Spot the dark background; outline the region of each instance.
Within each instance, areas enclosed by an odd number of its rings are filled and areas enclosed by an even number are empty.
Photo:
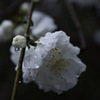
[[[78,5],[74,4],[73,4],[75,11],[80,22],[82,27],[82,31],[84,32],[84,35],[86,43],[86,48],[80,52],[79,56],[84,63],[86,64],[87,68],[86,72],[83,73],[79,78],[79,80],[77,86],[73,88],[68,91],[64,92],[60,95],[56,94],[57,93],[51,92],[46,93],[42,90],[38,89],[38,86],[33,83],[25,84],[22,83],[20,84],[19,85],[16,97],[16,100],[100,100],[100,44],[95,43],[94,37],[96,29],[100,29],[100,17],[97,13],[97,9],[93,6],[89,7],[79,7]],[[50,0],[40,0],[41,2],[37,5],[35,9],[37,9],[51,16],[55,19],[55,23],[56,23],[58,27],[57,30],[62,30],[66,32],[70,37],[71,35],[71,43],[72,43],[77,46],[80,46],[79,36],[78,36],[76,28],[70,16],[67,8],[65,2],[64,4],[63,0],[58,0],[56,3],[56,4],[51,0],[51,3]],[[11,41],[7,41],[7,42],[0,43],[0,100],[10,100],[13,86],[14,79],[16,74],[14,70],[15,66],[11,61],[10,58],[10,53],[9,49],[11,45]],[[16,15],[21,16],[17,14],[18,9],[22,2],[26,1],[24,0],[18,0],[20,1],[14,0],[0,0],[0,22],[5,19],[10,19]],[[25,0],[27,1],[29,0]]]

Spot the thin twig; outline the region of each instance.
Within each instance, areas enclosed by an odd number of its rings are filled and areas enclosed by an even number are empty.
[[[69,0],[65,0],[67,7],[67,8],[72,19],[78,32],[79,37],[80,41],[80,45],[81,49],[85,49],[86,47],[85,39],[83,33],[80,22],[79,21],[74,9],[72,3],[69,2]]]
[[[31,9],[30,7],[29,13],[27,25],[26,36],[29,36],[29,33],[31,21],[32,12],[34,8],[34,2],[31,3]]]
[[[15,97],[17,89],[19,83],[19,79],[22,72],[22,65],[25,53],[25,49],[24,47],[21,51],[20,58],[19,57],[18,67],[15,80],[13,89],[12,94],[11,100],[15,100]],[[31,21],[31,19],[33,8],[34,2],[31,3],[30,11],[27,24],[26,33],[27,37],[29,34],[29,29]]]
[[[24,47],[21,51],[20,58],[18,63],[18,67],[15,79],[13,90],[11,100],[15,100],[15,97],[17,89],[19,83],[19,79],[22,69],[22,64],[24,57],[25,53],[25,49]]]

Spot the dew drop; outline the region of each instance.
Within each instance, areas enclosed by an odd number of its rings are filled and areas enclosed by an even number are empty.
[[[19,48],[14,48],[15,52],[19,51],[21,49]]]
[[[23,22],[25,24],[27,24],[28,17],[27,19],[26,15]],[[32,20],[31,21],[30,26],[33,26],[34,24]]]
[[[21,83],[21,81],[18,82]]]

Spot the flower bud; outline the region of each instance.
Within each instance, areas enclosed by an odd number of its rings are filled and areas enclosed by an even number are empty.
[[[11,33],[13,29],[14,25],[14,23],[12,21],[8,20],[4,20],[1,25],[1,26],[4,31],[4,33]]]
[[[29,9],[29,3],[25,2],[21,5],[20,10],[22,13],[27,13]]]
[[[17,36],[13,38],[12,45],[16,48],[24,48],[26,45],[26,38],[24,36],[18,35]]]

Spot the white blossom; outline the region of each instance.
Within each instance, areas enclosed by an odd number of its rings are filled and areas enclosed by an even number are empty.
[[[42,36],[44,36],[47,32],[51,32],[55,30],[57,27],[55,23],[54,22],[53,18],[52,18],[49,16],[43,13],[38,11],[34,11],[32,14],[32,21],[34,22],[34,26],[29,29],[31,29],[31,33],[33,36],[34,37],[38,39],[39,38]],[[14,35],[19,35],[17,34],[23,35],[23,34],[25,31],[25,26],[21,25],[17,26],[14,30]]]
[[[26,45],[26,38],[25,37],[21,35],[18,35],[14,37],[12,43],[12,45],[16,48],[24,48]]]
[[[12,21],[8,20],[5,20],[1,23],[0,28],[0,41],[5,41],[9,40],[12,36],[14,24]]]
[[[38,84],[40,89],[42,89],[47,92],[52,90],[53,91],[58,93],[59,94],[70,89],[71,88],[73,88],[77,83],[78,78],[82,72],[84,72],[86,68],[86,65],[76,56],[79,54],[80,50],[79,48],[72,45],[69,41],[69,37],[62,31],[57,31],[59,32],[52,33],[48,32],[45,36],[45,37],[40,38],[36,43],[38,43],[37,47],[31,53],[31,55],[26,54],[28,55],[24,58],[23,67],[23,81],[26,83],[33,81],[37,84]]]
[[[32,20],[34,23],[34,27],[32,28],[32,32],[33,36],[34,36],[38,39],[40,37],[45,35],[47,33],[45,32],[50,32],[54,31],[57,27],[55,24],[53,19],[49,16],[43,13],[38,11],[34,11],[32,15]],[[14,35],[18,35],[19,34],[23,35],[24,31],[25,31],[24,26],[20,25],[18,25],[14,30],[14,23],[12,21],[8,20],[5,20],[1,23],[0,28],[0,40],[2,41],[9,40],[13,35],[14,32]],[[29,7],[29,3],[26,2],[22,4],[20,8],[22,10],[28,11]],[[35,0],[37,1],[39,0]]]
[[[69,42],[69,38],[64,32],[60,31],[53,33],[48,32],[45,36],[45,37],[40,38],[36,43],[38,43],[37,47],[36,48],[32,47],[29,49],[26,48],[24,60],[22,68],[23,72],[23,81],[26,83],[33,81],[37,84],[38,84],[40,89],[44,89],[46,92],[51,90],[58,93],[59,94],[72,88],[77,84],[77,79],[81,73],[85,71],[86,67],[82,62],[77,56],[79,54],[80,50],[79,48],[74,46]],[[17,64],[20,53],[20,51],[17,52],[17,53],[12,50],[12,46],[10,50],[12,54],[11,57],[11,58],[15,64]]]
[[[38,38],[45,35],[47,32],[51,32],[55,30],[57,28],[56,24],[55,24],[53,19],[49,16],[43,13],[38,11],[34,11],[32,15],[32,20],[34,23],[34,27],[33,25],[32,31],[33,37],[34,35],[37,39]]]

